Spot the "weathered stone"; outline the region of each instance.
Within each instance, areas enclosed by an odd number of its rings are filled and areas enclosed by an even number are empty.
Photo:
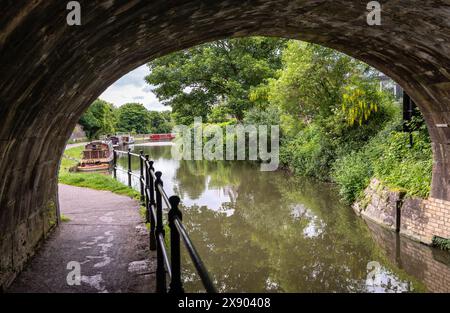
[[[431,244],[433,236],[438,236],[444,238],[450,238],[450,202],[443,200],[431,198],[427,200],[415,197],[405,196],[403,192],[393,191],[383,185],[376,179],[372,179],[371,182],[364,192],[364,198],[353,205],[355,211],[362,216],[379,224],[394,230],[399,230],[400,234],[410,238],[427,244]],[[397,204],[401,218],[397,219]]]
[[[423,0],[393,0],[383,3],[382,26],[370,26],[366,23],[367,1],[341,0],[268,0],[246,1],[223,0],[211,1],[162,1],[80,1],[82,10],[82,26],[68,26],[66,22],[66,5],[59,0],[0,1],[1,20],[0,25],[0,140],[2,146],[0,156],[0,238],[23,234],[22,225],[28,225],[30,216],[40,211],[45,221],[51,220],[46,211],[49,203],[57,203],[56,177],[60,158],[66,142],[83,111],[112,83],[131,70],[156,57],[205,42],[226,37],[254,35],[278,36],[299,39],[334,48],[366,62],[382,71],[397,81],[417,103],[426,120],[433,143],[434,158],[432,190],[433,199],[450,200],[450,131],[440,128],[435,124],[450,124],[450,6],[446,1]],[[15,258],[14,266],[20,269],[25,259],[24,247],[14,247],[21,257]]]
[[[395,192],[383,187],[377,179],[372,179],[370,185],[366,188],[364,200],[358,205],[360,214],[366,218],[367,218],[394,230],[397,228],[396,220],[397,212],[397,203],[402,200],[404,193],[402,192]]]

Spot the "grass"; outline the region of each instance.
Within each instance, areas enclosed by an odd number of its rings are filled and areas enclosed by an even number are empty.
[[[59,174],[59,182],[63,184],[100,190],[110,191],[116,194],[128,196],[135,199],[140,199],[140,193],[137,191],[123,184],[106,174],[94,173],[83,173],[71,172],[70,169],[76,166],[77,162],[69,158],[80,159],[84,146],[70,148],[66,150],[62,159]]]
[[[69,222],[71,219],[65,215],[63,214],[62,213],[60,218],[62,223],[63,222]]]

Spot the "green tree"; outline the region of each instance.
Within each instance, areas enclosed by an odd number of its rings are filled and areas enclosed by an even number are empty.
[[[280,119],[282,139],[280,151],[280,160],[298,174],[317,177],[323,180],[329,180],[332,166],[336,160],[358,149],[378,133],[385,123],[397,114],[392,99],[378,88],[377,72],[366,64],[334,50],[317,45],[291,40],[283,52],[283,67],[278,73],[278,77],[269,81],[268,86],[261,86],[253,91],[251,96],[260,101],[266,100],[270,105],[280,108]]]
[[[279,78],[271,80],[267,96],[271,103],[277,105],[287,112],[305,121],[325,119],[337,113],[337,109],[343,109],[343,113],[347,114],[349,123],[353,124],[354,120],[360,121],[367,120],[371,112],[378,110],[376,102],[380,100],[373,85],[375,71],[366,64],[334,50],[317,45],[296,41],[290,41],[283,53],[283,68],[279,73]]]
[[[171,112],[169,111],[158,112],[156,111],[151,111],[149,112],[150,124],[150,132],[153,133],[169,133],[171,132],[174,125],[174,123],[172,123],[171,116]]]
[[[220,104],[225,105],[233,116],[239,120],[243,118],[246,110],[252,107],[254,103],[249,96],[251,90],[261,84],[266,83],[267,79],[274,76],[276,72],[281,66],[281,51],[285,43],[284,39],[256,37],[228,39],[205,44],[186,50],[174,53],[164,57],[156,59],[148,64],[151,74],[145,78],[149,84],[156,86],[153,90],[163,104],[172,106],[173,116],[178,123],[190,124],[195,116],[200,116],[206,119],[212,108]]]
[[[96,138],[102,135],[106,135],[115,132],[115,127],[116,121],[114,113],[115,109],[113,105],[103,100],[97,99],[92,104],[88,109],[81,117],[79,121],[87,135],[89,139]]]
[[[127,103],[118,108],[117,113],[118,122],[117,123],[117,127],[118,131],[123,132],[135,132],[141,134],[148,133],[150,129],[150,123],[151,121],[149,111],[145,108],[143,104],[137,103]]]

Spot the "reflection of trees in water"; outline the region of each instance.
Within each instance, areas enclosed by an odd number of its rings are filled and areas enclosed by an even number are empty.
[[[133,153],[139,154],[141,150],[146,154],[149,154],[150,160],[155,161],[155,166],[157,169],[157,160],[168,160],[172,159],[171,152],[171,146],[131,146]],[[118,163],[121,167],[126,168],[128,167],[128,158],[126,154],[119,154]],[[138,157],[131,156],[132,169],[137,172],[140,168],[140,161]],[[125,147],[120,147],[119,150],[126,151],[128,149],[126,145]]]
[[[245,291],[252,292],[269,290],[293,292],[298,291],[365,291],[366,264],[377,257],[377,250],[364,225],[349,208],[341,205],[332,190],[325,184],[298,181],[279,173],[261,173],[250,167],[241,167],[235,174],[240,180],[236,204],[226,203],[223,210],[231,208],[235,210],[235,214],[229,217],[222,213],[215,212],[204,207],[185,208],[185,222],[190,233],[211,274],[217,282],[220,291]],[[186,290],[201,290],[199,282],[194,278],[193,282],[186,282]],[[304,232],[312,227],[320,228],[313,235]],[[293,209],[299,209],[301,213],[293,215]],[[185,267],[186,275],[191,271]]]
[[[203,161],[187,161],[181,160],[175,175],[175,178],[177,182],[178,190],[175,192],[180,195],[181,199],[187,195],[190,198],[195,200],[199,198],[206,188],[206,178],[205,174],[202,169],[203,167]]]
[[[161,159],[165,160],[169,160],[172,159],[171,150],[171,146],[152,146],[148,147],[144,147],[147,149],[141,149],[147,152],[144,153],[148,153],[150,157],[150,159],[154,160],[155,162]],[[139,150],[139,147],[136,149]]]
[[[235,186],[239,183],[239,176],[233,175],[235,172],[232,168],[232,163],[208,161],[202,160],[196,161],[181,160],[175,176],[178,187],[177,193],[182,197],[186,195],[190,198],[194,200],[198,199],[207,188],[226,188],[230,193],[230,187]]]
[[[193,240],[209,271],[213,278],[217,283],[217,288],[221,291],[229,291],[227,292],[246,290],[253,291],[264,290],[265,280],[270,270],[270,264],[264,265],[264,261],[267,257],[267,252],[262,249],[250,241],[241,239],[251,237],[253,229],[247,225],[238,215],[233,215],[227,218],[226,214],[210,210],[205,207],[193,206],[185,210],[184,220]],[[198,277],[188,274],[194,271],[191,265],[190,267],[184,267],[184,274],[194,278],[194,282],[187,282],[185,286],[188,291],[202,290]],[[187,262],[188,258],[186,254],[184,254],[183,264]],[[256,267],[254,263],[259,263]],[[249,284],[253,287],[248,288]],[[230,207],[224,207],[225,210]]]
[[[207,188],[221,189],[230,195],[231,202],[223,203],[222,210],[216,212],[205,207],[194,206],[189,208],[184,208],[184,221],[207,267],[221,291],[246,291],[251,292],[266,291],[363,291],[367,272],[366,268],[368,261],[377,260],[389,268],[394,268],[382,257],[382,253],[371,237],[364,223],[356,217],[352,210],[340,204],[336,193],[329,185],[305,179],[295,179],[281,172],[260,172],[258,164],[242,162],[181,161],[175,175],[177,193],[195,200],[200,198]],[[143,147],[153,160],[170,159],[170,146]],[[183,269],[185,277],[191,278],[186,284],[187,291],[203,290],[194,269],[190,266]],[[132,160],[134,169],[140,168],[138,158]],[[127,167],[126,157],[120,159],[119,163]],[[226,212],[231,210],[235,212],[227,218]],[[188,257],[184,255],[183,263],[189,263]]]

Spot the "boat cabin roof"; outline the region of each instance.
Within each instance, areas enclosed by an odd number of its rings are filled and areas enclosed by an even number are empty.
[[[111,141],[102,141],[98,140],[100,141],[93,141],[87,144],[85,147],[86,150],[112,150],[112,145]]]

